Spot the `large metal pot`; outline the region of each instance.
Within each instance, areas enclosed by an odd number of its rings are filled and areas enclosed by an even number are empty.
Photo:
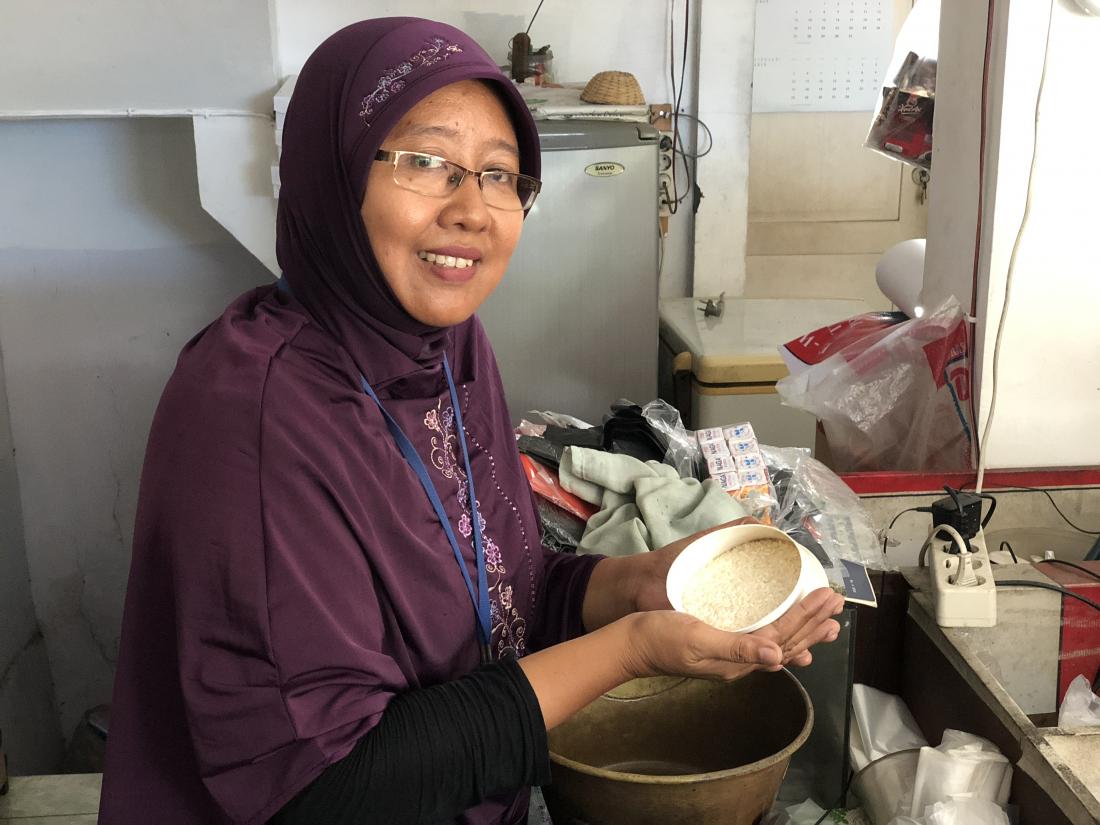
[[[790,759],[812,731],[813,711],[809,697],[795,677],[786,671],[756,672],[731,684],[691,679],[640,679],[600,698],[548,734],[554,783],[543,790],[555,825],[711,825],[755,825],[772,806]]]

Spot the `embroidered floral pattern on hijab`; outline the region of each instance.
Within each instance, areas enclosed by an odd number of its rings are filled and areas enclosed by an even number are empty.
[[[360,115],[363,120],[368,129],[378,106],[406,87],[405,78],[418,68],[424,68],[440,62],[455,54],[461,54],[464,50],[458,45],[437,36],[430,38],[420,50],[396,66],[390,68],[382,74],[373,92],[362,99]]]

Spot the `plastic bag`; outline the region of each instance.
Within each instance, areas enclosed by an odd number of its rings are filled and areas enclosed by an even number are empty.
[[[1003,807],[1008,802],[1012,773],[1011,763],[987,740],[963,732],[947,730],[938,748],[922,747],[917,769],[914,791],[909,813],[913,817],[924,815],[930,806],[961,796],[991,802]]]
[[[541,546],[557,552],[575,552],[581,540],[585,527],[585,521],[539,496],[536,496],[536,506],[541,528]]]
[[[1058,719],[1059,728],[1100,726],[1100,697],[1093,693],[1087,680],[1083,675],[1078,675],[1070,684],[1059,710]]]
[[[931,472],[968,470],[971,466],[972,425],[969,409],[971,379],[969,329],[957,300],[951,297],[933,312],[880,331],[870,344],[861,340],[821,362],[778,381],[777,391],[786,405],[812,413],[822,422],[836,469],[840,472],[883,469]]]
[[[866,147],[907,164],[926,170],[931,169],[933,140],[933,124],[938,46],[939,0],[919,0],[906,19],[899,34],[883,95],[865,142]]]
[[[543,422],[566,428],[590,429],[593,425],[582,420],[567,414],[550,411],[529,411],[527,415],[540,417]]]
[[[831,470],[804,450],[797,448],[780,448],[761,445],[761,451],[767,464],[769,475],[777,500],[773,524],[814,553],[819,546],[832,562],[841,559],[880,569],[895,569],[896,565],[886,559],[880,551],[872,520],[858,496]]]
[[[682,478],[702,478],[697,474],[702,462],[700,450],[694,432],[684,428],[679,411],[674,407],[661,399],[656,399],[642,406],[642,415],[652,428],[667,440],[667,447],[663,462],[674,467]]]
[[[585,522],[597,512],[598,508],[574,495],[562,487],[557,475],[554,471],[527,455],[521,453],[520,460],[532,490],[540,497],[552,503]]]
[[[850,747],[853,769],[858,771],[871,762],[899,751],[924,747],[928,744],[906,704],[900,697],[857,683],[852,687],[852,710],[853,734],[850,739]]]
[[[924,818],[925,825],[1009,825],[1010,820],[1004,810],[999,806],[986,800],[973,798],[963,798],[936,803],[926,810]]]
[[[1010,825],[1010,821],[1006,813],[999,806],[985,800],[975,799],[955,799],[934,804],[927,809],[924,816],[919,817],[899,816],[891,820],[889,825]]]

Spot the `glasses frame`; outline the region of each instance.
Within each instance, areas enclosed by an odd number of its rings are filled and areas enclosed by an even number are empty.
[[[425,152],[409,150],[380,150],[376,151],[375,160],[392,164],[394,183],[404,189],[428,197],[446,198],[459,188],[467,177],[475,177],[484,199],[483,175],[504,172],[528,182],[533,188],[527,204],[515,209],[491,205],[486,201],[486,207],[506,211],[529,211],[541,190],[542,183],[539,179],[521,173],[500,169],[472,170],[440,156]],[[434,196],[405,187],[397,178],[397,165],[401,158],[406,155],[423,156],[439,161],[461,172],[461,176],[451,192],[444,195]]]

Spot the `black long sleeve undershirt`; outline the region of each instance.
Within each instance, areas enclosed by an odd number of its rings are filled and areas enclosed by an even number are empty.
[[[333,764],[270,820],[270,825],[404,825],[440,823],[454,817],[489,796],[527,786],[548,784],[550,771],[547,738],[539,704],[527,678],[515,660],[505,660],[483,667],[460,679],[394,697],[376,727],[363,736],[347,756]]]

